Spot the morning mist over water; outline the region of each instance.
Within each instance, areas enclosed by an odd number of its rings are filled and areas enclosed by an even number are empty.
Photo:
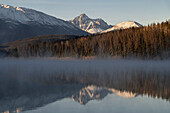
[[[83,105],[88,106],[91,102],[91,100],[103,100],[109,97],[106,95],[111,95],[115,94],[121,97],[126,98],[137,98],[143,95],[145,100],[147,95],[152,98],[157,98],[161,100],[166,100],[169,105],[170,97],[170,75],[170,69],[169,71],[170,64],[170,60],[119,60],[107,59],[103,60],[99,59],[91,60],[71,60],[37,59],[1,59],[0,62],[0,91],[0,104],[1,106],[0,111],[3,112],[7,111],[14,112],[18,110],[21,111],[33,110],[29,112],[35,112],[34,109],[39,108],[38,112],[42,112],[41,109],[42,106],[47,106],[51,103],[60,102],[59,100],[67,101],[72,100]],[[69,98],[69,100],[65,100],[65,98]],[[146,111],[150,108],[146,108]],[[116,111],[122,111],[117,109]],[[76,112],[74,108],[73,111]]]
[[[55,76],[61,75],[72,76],[80,76],[80,77],[86,74],[90,76],[92,74],[103,75],[107,74],[110,76],[118,75],[133,74],[141,72],[143,72],[146,74],[154,73],[166,75],[170,74],[170,69],[169,71],[170,65],[170,60],[117,60],[109,59],[101,60],[103,59],[85,60],[59,60],[47,59],[43,58],[45,59],[1,59],[0,62],[1,63],[0,68],[1,75],[9,76],[13,75],[14,76],[23,78],[28,77],[35,76],[48,76],[53,75],[51,76],[57,75]]]

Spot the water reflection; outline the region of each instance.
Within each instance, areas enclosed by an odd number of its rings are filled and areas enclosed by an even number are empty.
[[[46,77],[38,77],[38,79],[34,79],[34,81],[31,77],[29,82],[24,81],[24,83],[21,81],[16,81],[15,77],[13,82],[13,80],[11,80],[10,85],[3,85],[0,90],[4,92],[0,93],[1,96],[0,101],[0,112],[18,112],[27,110],[36,109],[37,107],[41,107],[50,103],[52,103],[61,100],[65,98],[69,98],[76,102],[77,102],[82,105],[86,105],[89,101],[94,100],[101,100],[101,101],[110,94],[115,94],[122,97],[127,98],[134,98],[139,95],[148,95],[152,97],[155,97],[165,99],[169,101],[170,96],[169,94],[170,90],[169,85],[170,87],[169,80],[169,76],[162,75],[162,76],[156,75],[158,76],[151,75],[145,76],[139,75],[141,76],[120,76],[116,76],[112,77],[110,76],[106,76],[102,77],[102,79],[98,76],[96,76],[95,81],[93,81],[94,77],[90,75],[90,77],[86,78],[88,76],[81,76],[81,78],[77,77],[69,76],[70,77],[62,76],[57,76],[54,80],[54,77],[50,77],[48,80]],[[52,78],[53,82],[50,83],[50,82]],[[126,79],[121,79],[124,78]],[[61,82],[56,82],[59,81]]]
[[[15,108],[17,109],[12,111],[8,110],[3,112],[4,113],[11,113],[11,112],[15,113],[19,113],[23,111],[25,109],[23,108]]]
[[[115,94],[121,97],[128,98],[133,98],[137,96],[137,94],[135,93],[130,92],[126,91],[122,91],[111,88],[107,88],[99,87],[92,85],[87,86],[79,84],[63,84],[61,85],[54,85],[55,87],[52,86],[48,87],[43,85],[43,91],[40,86],[37,90],[39,91],[34,91],[34,88],[29,87],[29,89],[27,86],[27,90],[31,91],[31,93],[19,93],[22,92],[21,90],[13,92],[13,94],[8,96],[1,99],[0,104],[1,107],[0,110],[3,113],[18,113],[22,111],[36,109],[37,107],[41,107],[48,104],[61,100],[65,98],[69,98],[76,102],[77,102],[82,105],[86,105],[89,101],[94,100],[101,100],[105,98],[108,94]]]
[[[169,106],[170,94],[170,74],[169,65],[165,64],[166,65],[161,64],[160,67],[155,63],[150,66],[150,63],[146,65],[140,63],[137,65],[135,61],[135,67],[131,65],[124,63],[113,65],[115,62],[111,62],[103,61],[107,63],[105,65],[102,61],[102,66],[96,67],[95,62],[90,63],[79,61],[77,62],[68,62],[57,61],[56,64],[61,65],[56,68],[48,68],[48,70],[42,66],[37,66],[33,68],[29,68],[28,63],[24,63],[18,64],[15,68],[11,63],[7,65],[8,69],[4,68],[6,64],[5,62],[3,67],[0,65],[1,72],[0,70],[0,112],[5,113],[18,112],[39,109],[39,107],[43,107],[52,103],[61,102],[62,100],[69,99],[82,106],[87,106],[91,102],[98,101],[102,102],[111,95],[116,95],[120,97],[133,99],[134,98],[143,98],[142,95],[146,96],[147,95],[154,99],[154,98],[167,101]],[[48,66],[53,64],[51,67],[56,65],[51,62]],[[110,97],[112,101],[117,98]],[[82,67],[81,66],[86,63],[86,66]],[[84,109],[82,107],[78,106],[80,109]],[[91,106],[95,106],[94,102]],[[71,69],[67,68],[70,67]],[[62,67],[65,66],[65,68]]]
[[[44,85],[40,86],[35,86],[35,83],[34,85],[30,85],[28,88],[27,85],[24,89],[20,89],[12,92],[6,96],[6,95],[1,98],[0,101],[0,112],[15,112],[19,111],[19,108],[22,111],[34,109],[38,107],[41,107],[47,104],[60,100],[64,98],[70,98],[72,95],[73,94],[81,89],[85,85],[73,84],[61,84],[50,86],[52,85],[48,86]],[[6,94],[11,92],[9,90],[8,90],[4,92],[6,93]]]
[[[108,94],[112,94],[114,93],[119,96],[127,98],[133,98],[138,94],[126,91],[122,91],[111,88],[104,88],[91,85],[92,86],[88,86],[82,89],[78,92],[77,93],[72,95],[72,99],[77,102],[84,105],[88,103],[91,100],[98,99],[96,100],[101,100],[107,96]]]

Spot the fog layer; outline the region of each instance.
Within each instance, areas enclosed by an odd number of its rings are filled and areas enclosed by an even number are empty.
[[[170,60],[157,61],[153,60],[149,61],[145,60],[99,60],[59,60],[39,59],[17,59],[19,60],[13,59],[1,59],[0,62],[0,74],[1,76],[6,75],[11,75],[21,77],[31,76],[44,75],[48,76],[52,75],[56,75],[61,74],[59,75],[66,74],[67,76],[72,75],[82,76],[80,75],[82,74],[95,74],[103,75],[107,73],[108,74],[112,75],[117,74],[121,75],[123,73],[132,73],[140,71],[144,71],[146,73],[159,73],[170,74]]]

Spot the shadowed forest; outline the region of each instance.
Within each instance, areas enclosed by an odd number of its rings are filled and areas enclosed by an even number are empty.
[[[96,57],[112,57],[119,56],[124,58],[131,57],[146,59],[149,58],[157,58],[166,59],[170,57],[170,24],[167,20],[167,22],[163,22],[160,24],[152,24],[144,27],[136,28],[131,28],[123,30],[119,30],[102,34],[91,35],[82,37],[77,37],[75,36],[71,38],[65,38],[57,39],[58,35],[43,36],[35,37],[35,40],[29,39],[17,41],[11,43],[5,44],[0,48],[0,52],[5,54],[5,56],[12,57],[73,57],[78,58],[95,56]]]

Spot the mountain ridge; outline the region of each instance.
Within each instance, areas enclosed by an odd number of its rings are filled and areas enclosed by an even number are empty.
[[[18,7],[7,5],[5,5],[1,4],[0,7],[0,16],[1,16],[0,18],[10,19],[15,21],[20,22],[24,24],[27,24],[29,22],[34,21],[40,24],[55,25],[62,25],[72,27],[74,27],[66,21],[57,18],[44,13],[43,12],[31,9],[22,7]],[[63,23],[65,22],[69,24],[67,24]]]
[[[21,7],[17,7],[8,5],[2,5],[1,3],[0,8],[0,44],[10,42],[21,39],[24,39],[29,37],[33,37],[41,35],[64,34],[62,35],[77,35],[79,36],[86,35],[90,34],[76,27],[67,21],[62,20],[39,11],[38,11],[31,9]]]
[[[71,20],[68,21],[77,27],[83,30],[92,34],[99,33],[107,29],[112,27],[112,26],[107,24],[103,19],[99,18],[93,19],[89,18],[86,14],[83,13]]]

